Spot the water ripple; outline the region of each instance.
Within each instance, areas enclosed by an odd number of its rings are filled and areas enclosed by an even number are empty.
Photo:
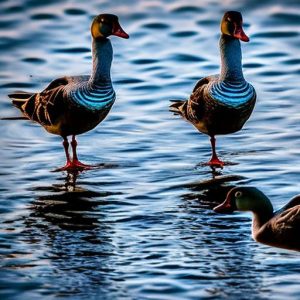
[[[175,54],[168,58],[171,60],[174,60],[178,62],[200,62],[205,61],[205,59],[199,56],[187,54],[177,53],[179,54]]]
[[[99,164],[99,169],[79,173],[54,173],[50,171],[64,164],[64,153],[60,137],[49,134],[34,123],[23,120],[1,121],[0,174],[0,254],[1,258],[0,281],[1,299],[117,299],[243,299],[258,300],[274,298],[297,300],[300,294],[299,275],[299,253],[266,246],[255,242],[251,236],[251,214],[216,215],[211,208],[222,202],[232,187],[254,185],[268,195],[277,210],[299,191],[300,139],[299,64],[299,1],[289,0],[279,3],[270,0],[217,2],[213,0],[197,1],[128,1],[91,0],[87,6],[78,1],[1,0],[0,43],[0,71],[1,117],[19,115],[6,95],[16,90],[39,91],[55,78],[67,75],[87,74],[91,71],[90,23],[93,16],[103,12],[118,14],[121,26],[131,35],[129,40],[111,37],[114,53],[112,77],[117,99],[107,119],[93,130],[78,137],[78,152],[82,162]],[[217,149],[223,160],[235,162],[221,170],[212,170],[202,164],[210,158],[209,139],[168,111],[169,99],[187,99],[199,78],[220,72],[220,61],[218,45],[221,15],[227,9],[243,11],[245,32],[250,36],[250,43],[242,43],[244,75],[255,87],[258,95],[255,110],[242,130],[234,134],[217,137]]]
[[[75,16],[80,15],[84,15],[88,13],[85,10],[77,8],[68,8],[64,10],[64,13],[67,15],[73,15]]]
[[[47,13],[37,13],[39,14],[35,14],[31,16],[31,19],[34,20],[54,20],[58,18],[56,15]]]

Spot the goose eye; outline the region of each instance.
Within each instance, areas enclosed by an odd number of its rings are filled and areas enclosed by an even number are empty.
[[[242,192],[241,191],[237,191],[235,194],[235,197],[238,198],[242,196]]]
[[[227,19],[228,22],[231,22],[232,20],[229,16]]]

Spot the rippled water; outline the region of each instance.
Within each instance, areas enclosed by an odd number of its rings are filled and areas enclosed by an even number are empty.
[[[299,273],[300,267],[300,253],[265,246],[254,242],[251,237],[251,214],[217,215],[210,209],[222,200],[230,187],[247,184],[255,186],[267,194],[277,209],[300,190],[300,86],[300,6],[299,1],[215,1],[132,1],[65,1],[11,0],[0,2],[0,76],[1,116],[18,115],[6,95],[17,89],[39,91],[52,79],[63,75],[89,73],[91,61],[89,26],[94,13],[109,12],[119,15],[123,27],[132,37],[128,40],[112,38],[115,55],[112,74],[118,98],[108,118],[94,130],[79,137],[79,155],[84,162],[101,163],[103,168],[72,176],[51,171],[65,162],[60,138],[49,134],[34,124],[24,121],[1,121],[0,200],[1,225],[0,248],[1,261],[0,278],[0,299],[51,299],[55,298],[90,299],[242,299],[300,299]],[[221,158],[237,163],[216,173],[200,165],[210,157],[210,148],[207,136],[198,134],[193,127],[168,112],[169,99],[186,98],[199,77],[219,72],[219,21],[225,10],[242,10],[246,30],[252,41],[243,44],[245,77],[257,88],[258,100],[254,113],[241,132],[218,138],[218,150]]]

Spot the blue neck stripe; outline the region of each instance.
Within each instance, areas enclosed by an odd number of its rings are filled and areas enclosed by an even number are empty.
[[[97,86],[97,88],[94,86],[84,85],[72,93],[72,98],[73,98],[75,102],[88,108],[88,109],[97,110],[105,109],[106,107],[110,106],[114,103],[115,99],[116,98],[115,93],[111,85],[109,89],[107,84],[105,88],[104,88]]]
[[[210,90],[209,88],[209,93],[212,98],[225,104],[233,106],[238,106],[243,104],[253,98],[254,94],[254,90],[252,86],[248,83],[245,80],[244,82],[236,84],[229,84],[226,82],[217,82],[211,85]]]

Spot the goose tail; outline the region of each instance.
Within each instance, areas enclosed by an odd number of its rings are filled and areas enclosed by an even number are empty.
[[[35,94],[27,92],[19,91],[8,95],[9,98],[12,99],[12,104],[16,107],[21,110],[22,113],[24,113],[23,105]],[[29,118],[25,115],[21,116],[13,117],[6,117],[0,118],[0,120],[28,120]]]
[[[0,118],[0,120],[29,120],[29,118],[24,116],[20,116],[18,117],[6,117]]]
[[[172,112],[177,115],[182,115],[183,117],[184,113],[184,109],[186,105],[187,100],[171,100],[169,101],[173,103],[169,106],[170,113],[171,112]]]
[[[18,108],[22,110],[22,107],[25,102],[33,95],[35,94],[33,93],[25,92],[19,91],[21,92],[16,92],[8,95],[8,97],[12,99],[12,104]]]

